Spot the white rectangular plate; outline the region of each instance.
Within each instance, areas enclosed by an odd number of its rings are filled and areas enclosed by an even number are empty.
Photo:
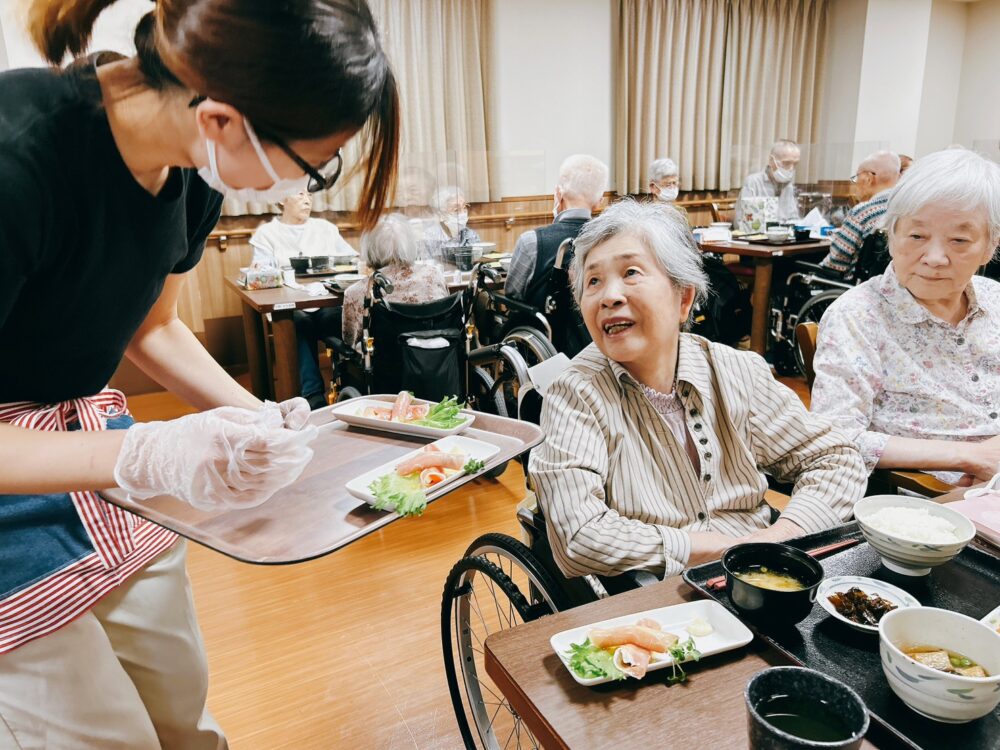
[[[999,606],[985,616],[981,621],[998,632],[1000,634],[1000,606]]]
[[[486,442],[460,436],[450,436],[430,443],[443,452],[452,452],[455,448],[466,454],[470,460],[475,459],[486,462],[500,451],[499,447]],[[397,465],[423,451],[418,449],[390,462],[386,463],[363,474],[347,483],[346,488],[349,493],[371,505],[375,504],[376,498],[368,488],[373,481],[386,474],[394,471]],[[429,501],[442,494],[442,489],[463,475],[459,470],[434,486],[426,493]]]
[[[581,678],[570,668],[567,653],[570,649],[570,645],[583,643],[592,629],[635,624],[638,620],[646,618],[659,622],[663,630],[677,635],[681,643],[692,637],[696,647],[702,654],[702,658],[741,647],[751,642],[753,635],[743,623],[716,601],[700,600],[623,616],[560,632],[551,637],[550,644],[563,663],[567,670],[578,683],[585,686],[593,686],[613,681],[608,678]],[[685,628],[697,617],[706,621],[715,629],[707,636],[691,637]],[[652,672],[669,666],[674,662],[670,655],[654,654],[647,671]]]
[[[458,434],[469,428],[475,420],[475,414],[470,410],[462,410],[463,423],[447,430],[418,425],[387,421],[375,418],[360,416],[366,407],[391,408],[396,396],[391,395],[357,398],[338,403],[331,409],[331,413],[339,419],[349,424],[392,433],[437,438]],[[433,405],[437,402],[432,402],[421,399],[413,399],[413,403]]]

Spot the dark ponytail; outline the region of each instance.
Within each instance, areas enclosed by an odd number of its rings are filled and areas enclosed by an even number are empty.
[[[386,206],[394,186],[400,134],[398,89],[366,0],[157,0],[155,10],[143,17],[135,32],[138,66],[149,86],[158,90],[174,84],[235,107],[263,134],[289,141],[315,139],[362,129],[368,139],[367,160],[358,217],[364,228],[371,228]],[[116,0],[31,0],[27,24],[34,43],[48,60],[58,65],[67,51],[79,56],[87,47],[97,16]]]
[[[68,51],[74,56],[81,54],[89,43],[95,21],[103,10],[113,4],[116,0],[32,0],[28,9],[27,22],[27,30],[35,46],[48,61],[59,66]]]

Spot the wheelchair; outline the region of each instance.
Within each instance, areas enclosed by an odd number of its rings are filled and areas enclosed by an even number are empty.
[[[517,412],[517,399],[521,390],[531,382],[528,367],[554,354],[544,337],[533,329],[513,331],[494,344],[480,345],[472,315],[472,302],[475,298],[481,272],[474,273],[469,288],[427,303],[399,303],[387,299],[393,288],[390,280],[377,272],[371,276],[363,307],[361,334],[357,347],[350,347],[338,337],[323,340],[331,357],[338,401],[374,393],[394,393],[404,389],[413,391],[416,396],[430,400],[456,395],[473,409],[506,417]]]
[[[545,283],[543,299],[540,306],[508,297],[485,285],[479,290],[475,308],[475,316],[481,337],[486,341],[507,336],[522,331],[530,331],[546,339],[546,358],[560,352],[571,358],[590,343],[591,339],[573,298],[568,269],[574,254],[574,241],[570,237],[561,243]]]
[[[590,576],[569,579],[563,576],[554,561],[547,539],[544,518],[540,511],[521,507],[516,514],[528,544],[502,533],[487,533],[476,539],[449,572],[443,591],[441,615],[441,634],[446,676],[456,717],[466,748],[496,750],[507,747],[536,748],[541,747],[486,673],[483,661],[485,639],[492,633],[551,614],[658,581],[657,576],[645,571],[636,571],[612,577]]]
[[[799,324],[809,322],[818,323],[828,307],[843,293],[854,286],[884,272],[889,262],[887,238],[884,230],[879,230],[866,237],[858,253],[853,280],[847,280],[843,275],[814,263],[795,260],[792,271],[786,278],[783,290],[777,295],[772,303],[769,332],[772,345],[772,362],[779,375],[807,375],[806,368],[796,337],[796,329]]]

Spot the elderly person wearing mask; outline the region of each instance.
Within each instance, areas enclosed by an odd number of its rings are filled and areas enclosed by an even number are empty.
[[[447,296],[449,292],[446,281],[437,266],[416,263],[418,252],[418,240],[409,220],[400,214],[393,214],[380,220],[374,229],[364,234],[361,240],[361,260],[373,272],[378,271],[393,284],[393,291],[384,297],[389,301],[407,303],[424,303]],[[351,285],[344,293],[342,333],[344,342],[353,347],[360,338],[364,301],[369,282],[366,278]]]
[[[455,186],[444,186],[435,192],[432,199],[432,207],[436,212],[436,218],[421,220],[419,224],[423,237],[423,248],[425,257],[438,261],[447,261],[445,247],[445,243],[458,243],[465,244],[481,242],[480,237],[475,231],[467,227],[468,217],[468,205],[461,189]]]
[[[868,469],[881,468],[916,469],[937,472],[940,480],[965,483],[994,476],[1000,460],[1000,283],[974,274],[991,259],[1000,240],[1000,166],[968,150],[946,150],[921,158],[906,172],[890,198],[885,217],[891,263],[884,273],[846,292],[823,314],[814,362],[816,377],[812,393],[812,411],[835,420],[858,444]]]
[[[848,519],[865,486],[865,469],[856,447],[822,418],[808,413],[794,392],[774,380],[764,359],[681,331],[697,298],[705,294],[707,283],[700,254],[681,215],[627,199],[608,208],[579,234],[573,263],[574,293],[594,341],[546,391],[541,423],[548,440],[531,454],[530,472],[545,519],[555,561],[566,576],[611,575],[641,569],[665,576],[676,575],[686,566],[716,559],[730,546],[745,541],[778,541],[838,525]],[[767,483],[764,472],[795,484],[789,505],[774,524],[764,498]]]
[[[797,144],[789,140],[777,140],[770,150],[767,166],[761,171],[748,175],[744,181],[736,207],[735,216],[741,219],[744,215],[744,199],[772,197],[777,197],[777,220],[783,221],[798,219],[799,213],[794,183],[795,171],[801,158],[801,151]]]
[[[649,193],[663,204],[671,207],[687,218],[687,213],[685,209],[675,203],[679,193],[679,172],[676,164],[671,158],[660,158],[651,163],[649,169]]]
[[[300,255],[309,256],[356,256],[357,252],[340,234],[336,225],[324,219],[311,217],[312,196],[306,189],[288,196],[281,204],[282,214],[259,226],[254,232],[249,241],[254,251],[252,265],[257,267],[266,266],[278,268],[290,266],[290,258]]]
[[[854,279],[855,269],[862,246],[867,238],[880,229],[892,189],[900,178],[900,157],[892,151],[878,151],[869,155],[859,164],[857,172],[851,178],[855,192],[860,202],[849,211],[841,227],[832,233],[830,251],[820,264],[849,280]]]

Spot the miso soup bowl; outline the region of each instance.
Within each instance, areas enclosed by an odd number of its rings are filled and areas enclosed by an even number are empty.
[[[890,570],[904,575],[917,576],[927,575],[933,567],[949,562],[972,540],[976,532],[975,526],[966,517],[942,504],[927,499],[897,495],[877,495],[864,498],[854,505],[854,515],[867,542],[881,557],[884,565]],[[899,535],[875,529],[866,520],[878,510],[887,507],[925,509],[933,516],[942,518],[954,526],[960,538],[953,541],[933,544],[905,538]]]
[[[893,692],[911,709],[922,715],[939,722],[962,723],[977,719],[991,713],[1000,702],[1000,635],[983,623],[956,612],[937,608],[920,607],[892,610],[879,621],[880,654],[883,671]],[[903,653],[902,647],[935,646],[961,654],[983,667],[990,676],[983,678],[954,675],[920,664]]]
[[[817,561],[802,551],[787,545],[775,543],[748,543],[733,546],[722,556],[722,564],[725,572],[727,592],[735,608],[746,618],[757,624],[791,625],[799,622],[807,617],[815,603],[816,591],[824,576],[823,568]],[[782,591],[763,588],[740,579],[735,574],[745,571],[748,567],[761,565],[775,571],[787,573],[795,577],[803,584],[804,588],[796,591]]]

